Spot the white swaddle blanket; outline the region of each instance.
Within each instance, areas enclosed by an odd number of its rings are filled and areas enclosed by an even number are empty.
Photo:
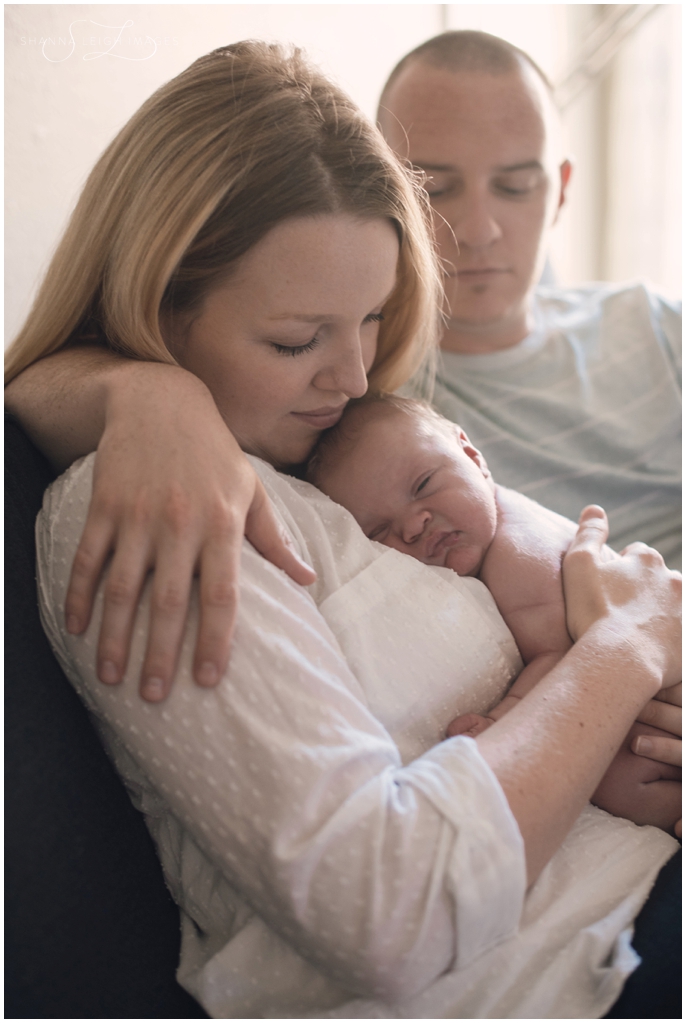
[[[71,562],[90,496],[92,459],[86,459],[50,487],[37,526],[39,589],[44,626],[66,673],[96,717],[118,769],[148,820],[170,887],[184,914],[179,978],[215,1018],[592,1018],[606,1013],[638,958],[630,948],[631,924],[664,861],[679,847],[668,835],[587,809],[523,903],[522,842],[501,791],[470,738],[440,741],[449,719],[460,711],[483,711],[498,700],[521,663],[512,639],[482,583],[427,566],[367,540],[349,515],[310,487],[253,460],[287,530],[319,574],[310,596],[244,545],[241,603],[230,672],[216,691],[198,691],[189,675],[198,610],[195,595],[174,692],[162,706],[144,705],[137,696],[137,672],[144,651],[149,592],[143,595],[127,678],[121,687],[101,686],[94,668],[102,589],[89,630],[81,639],[64,633],[61,611]],[[441,964],[438,978],[396,1001],[355,997],[336,979],[335,956],[349,964],[366,935],[365,891],[393,904],[393,878],[399,879],[401,902],[417,898],[417,916],[405,915],[426,957]],[[381,914],[379,941],[392,944],[403,939]],[[297,872],[290,875],[289,857],[274,864],[274,850],[292,850]],[[321,845],[333,823],[347,839]],[[307,938],[289,915],[292,903],[307,925]],[[426,969],[416,954],[402,970]],[[452,893],[452,916],[445,913],[445,888]],[[341,805],[335,791],[342,785],[349,794]],[[334,954],[318,955],[332,939]]]

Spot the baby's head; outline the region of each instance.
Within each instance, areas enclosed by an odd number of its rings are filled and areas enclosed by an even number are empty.
[[[352,513],[367,536],[429,564],[448,567],[461,575],[477,575],[496,531],[497,519],[494,484],[484,460],[461,429],[421,402],[390,395],[352,401],[337,426],[323,434],[308,466],[307,479]]]

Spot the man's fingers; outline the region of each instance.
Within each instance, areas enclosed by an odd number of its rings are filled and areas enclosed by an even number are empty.
[[[148,642],[140,680],[140,691],[143,698],[151,702],[156,702],[166,698],[170,690],[186,623],[194,563],[194,558],[190,549],[172,545],[160,550],[157,554],[150,598],[150,621]]]
[[[299,557],[290,540],[279,525],[274,511],[261,482],[257,480],[255,493],[246,524],[245,535],[262,556],[287,573],[293,580],[301,585],[308,585],[316,581],[316,574],[312,568]]]
[[[680,739],[656,736],[639,735],[632,740],[631,748],[634,753],[644,757],[677,767],[681,767],[682,759],[682,743]]]
[[[113,546],[114,531],[110,522],[97,514],[89,514],[72,566],[68,590],[65,601],[65,622],[68,633],[79,634],[86,629],[90,620],[96,588],[104,566]]]
[[[126,668],[135,611],[139,597],[149,566],[148,552],[143,538],[129,536],[121,539],[108,570],[104,586],[103,614],[98,644],[97,666],[98,676],[102,682],[113,684],[121,681]]]
[[[242,531],[232,536],[212,539],[203,548],[200,565],[200,622],[194,657],[193,676],[198,685],[209,687],[216,685],[227,668],[238,600],[238,585]]]
[[[682,705],[682,685],[680,682],[679,684],[663,689],[656,695],[655,699],[667,703],[672,704],[680,708]]]
[[[636,720],[671,733],[676,736],[682,736],[682,720],[681,707],[658,700],[651,700],[642,710]]]

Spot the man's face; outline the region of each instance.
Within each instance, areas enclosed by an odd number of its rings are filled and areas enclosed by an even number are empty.
[[[451,327],[489,333],[526,319],[528,297],[539,279],[545,258],[545,233],[556,218],[569,172],[569,164],[556,164],[555,115],[542,83],[529,69],[498,75],[482,72],[453,72],[413,63],[404,70],[389,91],[379,120],[390,145],[398,154],[426,172],[434,215],[436,235],[443,266]]]

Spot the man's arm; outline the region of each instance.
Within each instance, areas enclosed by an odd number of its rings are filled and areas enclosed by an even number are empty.
[[[111,558],[98,651],[99,678],[106,683],[120,683],[127,663],[136,604],[148,571],[154,570],[152,608],[146,656],[142,665],[141,692],[148,700],[162,700],[170,690],[187,611],[192,577],[196,571],[200,577],[201,620],[193,668],[197,684],[216,685],[227,664],[236,609],[238,564],[244,533],[258,551],[302,585],[312,583],[315,573],[297,556],[284,536],[261,484],[218,411],[208,388],[194,375],[176,366],[124,359],[100,348],[78,348],[63,351],[31,365],[6,388],[7,406],[58,470],[97,448],[93,495],[86,524],[75,557],[64,611],[69,632],[81,633],[89,623],[96,587],[106,561]]]

